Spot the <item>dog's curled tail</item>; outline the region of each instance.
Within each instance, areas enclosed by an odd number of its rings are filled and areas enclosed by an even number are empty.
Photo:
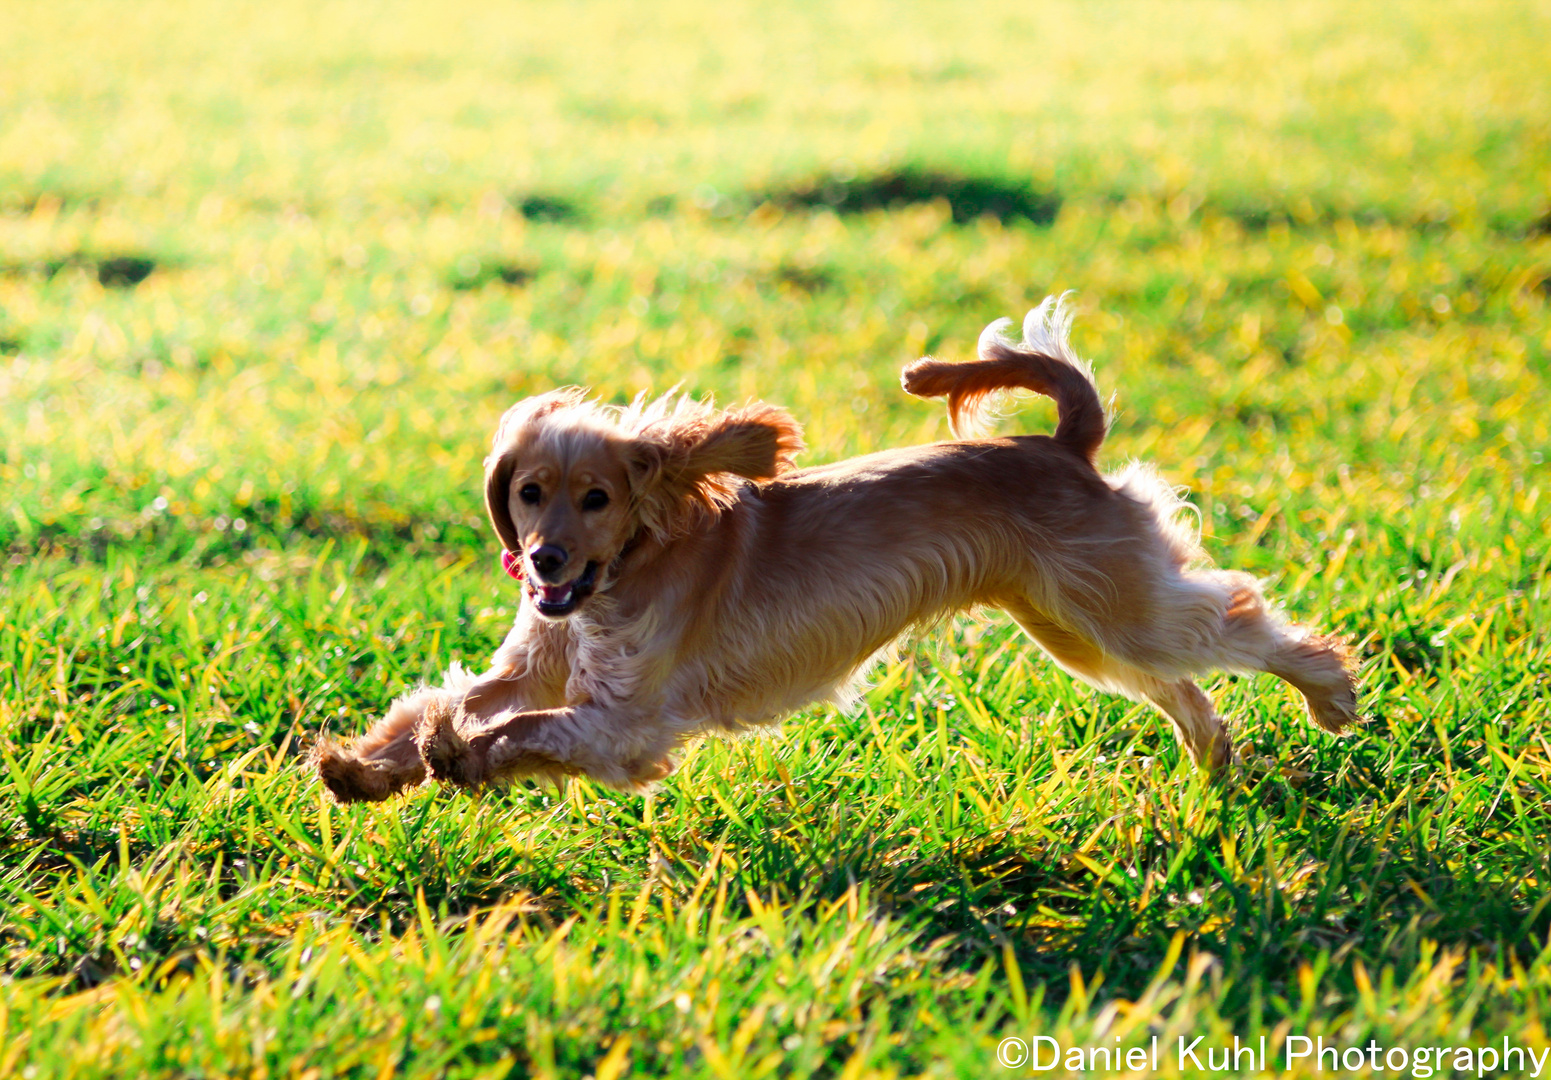
[[[1001,333],[1012,321],[1004,318],[988,326],[979,338],[977,360],[954,362],[925,357],[909,365],[903,372],[902,385],[909,394],[926,398],[947,396],[950,425],[956,438],[975,429],[995,394],[1017,388],[1036,392],[1054,399],[1059,414],[1054,440],[1092,462],[1106,434],[1104,410],[1087,365],[1072,352],[1067,340],[1071,317],[1064,297],[1050,297],[1025,316],[1022,342],[1007,341]]]

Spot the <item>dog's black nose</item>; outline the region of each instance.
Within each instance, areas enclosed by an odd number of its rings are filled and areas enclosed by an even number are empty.
[[[568,559],[566,550],[554,544],[544,544],[531,549],[528,556],[536,574],[544,578],[551,578],[564,567]]]

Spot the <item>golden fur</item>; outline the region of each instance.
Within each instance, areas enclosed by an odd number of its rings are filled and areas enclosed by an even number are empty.
[[[913,395],[947,397],[956,434],[996,392],[1022,387],[1052,397],[1059,411],[1056,435],[960,440],[886,451],[826,466],[794,470],[801,429],[785,411],[762,403],[722,412],[675,395],[622,407],[600,406],[572,387],[521,402],[503,417],[486,464],[487,509],[504,547],[524,556],[526,599],[488,671],[475,676],[455,664],[441,687],[424,687],[395,702],[383,720],[349,746],[323,741],[313,756],[324,783],[339,800],[381,799],[428,777],[470,787],[524,775],[584,774],[617,788],[641,790],[670,773],[687,739],[766,726],[819,699],[843,700],[868,660],[909,628],[979,604],[1005,609],[1061,667],[1098,687],[1152,703],[1168,716],[1197,766],[1218,769],[1235,756],[1226,728],[1193,677],[1214,670],[1275,673],[1302,693],[1314,723],[1337,733],[1356,719],[1355,685],[1341,644],[1279,620],[1250,576],[1208,567],[1175,493],[1144,465],[1107,478],[1093,466],[1106,421],[1090,375],[1066,344],[1068,317],[1049,299],[1027,317],[1021,343],[1003,339],[1004,319],[982,334],[978,359],[955,364],[926,358],[906,368],[903,386]]]

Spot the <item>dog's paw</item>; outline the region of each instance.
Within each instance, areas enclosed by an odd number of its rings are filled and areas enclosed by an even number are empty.
[[[1351,728],[1361,722],[1355,694],[1349,691],[1332,695],[1322,700],[1306,699],[1307,712],[1310,720],[1323,729],[1337,735],[1344,734]]]
[[[1197,766],[1215,780],[1227,779],[1245,763],[1227,730],[1223,729],[1217,732],[1210,747],[1197,760]]]
[[[1349,677],[1329,680],[1330,685],[1317,692],[1304,691],[1304,701],[1309,719],[1318,726],[1334,734],[1343,734],[1353,726],[1362,722],[1358,704],[1355,680]]]
[[[1338,637],[1310,633],[1297,646],[1293,654],[1300,662],[1299,678],[1293,682],[1303,697],[1309,719],[1318,726],[1334,734],[1342,734],[1354,725],[1362,722],[1358,701],[1357,665],[1348,642]]]
[[[331,741],[320,741],[313,751],[312,763],[320,779],[335,801],[341,804],[368,801],[381,801],[391,796],[398,789],[384,770],[372,766],[352,756],[339,745]]]
[[[466,788],[478,787],[484,780],[483,763],[477,749],[457,733],[454,724],[456,708],[447,702],[435,702],[427,708],[415,737],[416,746],[429,776],[440,782]]]
[[[670,755],[658,759],[633,761],[627,767],[627,778],[623,788],[642,794],[652,791],[660,781],[672,774],[678,767],[678,760]]]

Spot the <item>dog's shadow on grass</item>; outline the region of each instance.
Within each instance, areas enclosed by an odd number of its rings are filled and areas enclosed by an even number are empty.
[[[1462,839],[1458,827],[1437,828],[1438,811],[1388,789],[1377,764],[1350,753],[1300,789],[1265,779],[1220,791],[1186,831],[1117,814],[1132,836],[1125,846],[1100,838],[1015,826],[987,829],[971,818],[953,834],[923,832],[902,794],[891,810],[849,817],[828,800],[763,811],[759,822],[737,822],[712,811],[654,826],[639,800],[594,795],[584,800],[589,827],[568,819],[551,830],[528,831],[560,802],[521,788],[465,816],[455,843],[446,831],[450,800],[433,796],[391,818],[403,830],[353,904],[374,922],[405,910],[416,892],[454,916],[518,893],[532,897],[555,923],[597,911],[601,896],[618,889],[637,896],[649,876],[682,899],[709,873],[712,893],[724,884],[728,918],[751,913],[748,894],[815,912],[850,899],[944,949],[967,970],[976,970],[1011,946],[1028,980],[1040,980],[1059,998],[1075,964],[1089,985],[1100,974],[1108,994],[1135,997],[1152,981],[1182,931],[1190,953],[1211,953],[1227,977],[1291,986],[1305,963],[1351,983],[1354,961],[1409,972],[1431,946],[1512,951],[1525,963],[1539,952],[1551,923],[1534,882],[1545,878],[1548,854],[1484,834]]]
[[[1227,977],[1291,984],[1306,963],[1352,988],[1354,961],[1407,973],[1439,947],[1484,949],[1506,964],[1509,951],[1525,964],[1541,952],[1551,923],[1541,887],[1551,857],[1526,843],[1514,859],[1475,860],[1474,854],[1506,845],[1485,835],[1457,851],[1458,835],[1424,827],[1429,809],[1374,796],[1354,801],[1339,793],[1348,814],[1333,812],[1328,791],[1316,783],[1302,791],[1267,784],[1224,793],[1220,807],[1189,834],[1143,836],[1123,857],[1099,845],[1080,851],[1085,837],[1058,838],[1017,829],[974,830],[926,844],[915,833],[863,828],[816,836],[813,830],[766,830],[743,842],[729,895],[742,893],[835,903],[857,889],[875,909],[915,929],[923,941],[942,941],[972,969],[1012,947],[1027,978],[1043,980],[1059,998],[1075,965],[1089,982],[1100,973],[1109,993],[1134,998],[1153,980],[1181,931],[1189,952],[1210,953]]]

